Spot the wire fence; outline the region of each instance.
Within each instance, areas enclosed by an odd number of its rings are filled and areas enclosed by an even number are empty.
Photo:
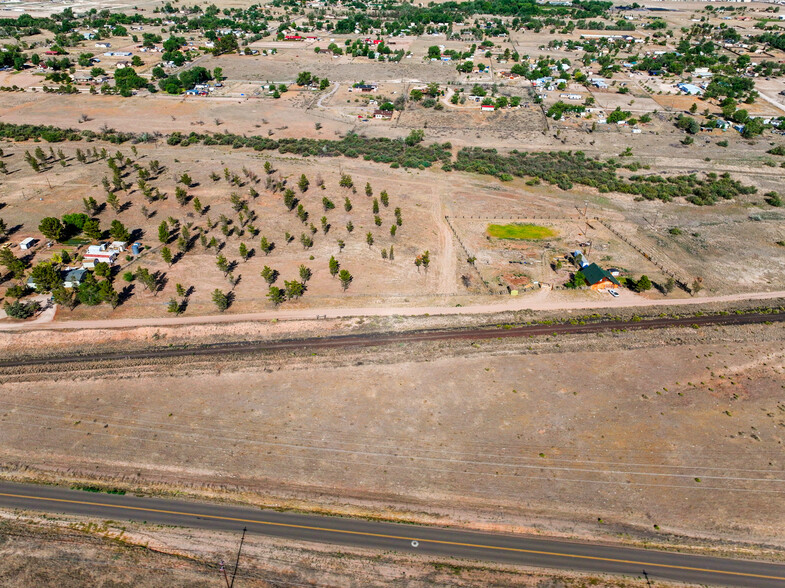
[[[689,277],[679,271],[671,261],[663,254],[657,252],[652,249],[646,248],[633,241],[633,240],[616,229],[609,223],[597,217],[593,218],[615,236],[631,247],[653,264],[665,274],[671,278],[682,288],[689,293],[692,293]]]
[[[450,221],[450,217],[446,216],[444,218],[447,224],[450,228],[454,237],[460,246],[467,260],[475,259],[475,255],[471,254],[461,239],[458,233]],[[485,287],[490,294],[503,294],[507,292],[494,291],[486,280],[482,276],[474,262],[470,262],[470,265],[477,275],[480,281]]]

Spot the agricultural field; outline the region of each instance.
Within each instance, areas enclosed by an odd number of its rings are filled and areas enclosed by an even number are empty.
[[[348,164],[340,169],[313,161],[294,165],[282,158],[272,159],[269,175],[263,170],[268,158],[240,156],[230,150],[220,160],[212,159],[205,148],[197,148],[184,159],[172,149],[167,159],[152,159],[163,156],[164,149],[150,148],[127,154],[146,169],[155,161],[157,172],[143,182],[146,190],[165,189],[146,198],[137,184],[117,205],[117,217],[146,248],[140,256],[121,255],[116,267],[116,281],[130,297],[115,310],[133,314],[164,311],[178,284],[189,291],[188,312],[210,312],[212,294],[217,288],[230,293],[241,309],[266,308],[269,285],[300,279],[300,265],[311,270],[305,299],[316,305],[347,297],[427,296],[457,289],[454,278],[443,271],[456,263],[455,259],[441,262],[447,251],[444,235],[428,227],[445,225],[439,215],[438,200],[432,193],[415,189],[416,179],[401,178],[395,181],[396,191],[379,183],[383,178],[372,174],[352,175],[356,168]],[[65,166],[44,173],[67,185],[48,193],[46,198],[34,196],[36,187],[28,186],[8,208],[24,205],[26,218],[12,218],[19,240],[35,234],[36,216],[82,212],[84,198],[101,198],[103,176],[112,174],[101,159],[82,165],[70,151]],[[86,247],[76,248],[67,243],[34,249],[30,263],[37,264],[65,250],[74,258]],[[160,276],[160,287],[151,291],[135,281],[123,283],[125,272],[135,273],[141,266]],[[330,275],[330,258],[352,274],[351,286],[344,291],[336,275]],[[436,270],[418,271],[412,258],[430,249]],[[293,190],[296,201],[289,210],[285,202],[285,190]],[[271,282],[260,274],[266,265],[279,277]],[[282,182],[288,186],[275,192],[264,186]],[[96,310],[76,307],[74,317]],[[351,177],[352,187],[339,187],[341,180]],[[97,218],[116,211],[105,205]],[[7,165],[15,166],[16,156],[6,157]],[[184,173],[191,177],[187,186],[180,181]],[[163,250],[169,250],[173,258],[167,263]],[[185,196],[176,196],[177,189],[188,191]],[[300,183],[304,173],[309,186]],[[380,286],[388,279],[390,287]],[[226,265],[219,269],[220,258]]]

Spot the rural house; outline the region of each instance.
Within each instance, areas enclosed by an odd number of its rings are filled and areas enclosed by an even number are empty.
[[[86,273],[87,273],[85,269],[75,269],[68,271],[65,275],[64,280],[64,284],[63,284],[65,288],[75,288],[79,286],[83,280]]]
[[[85,269],[67,269],[60,274],[63,278],[63,286],[69,289],[74,288],[78,288],[82,282],[86,273],[87,273]],[[36,289],[36,285],[35,278],[31,275],[26,281],[27,286],[32,289]]]
[[[598,290],[618,287],[622,284],[609,272],[600,267],[595,263],[591,264],[582,268],[581,271],[586,279],[586,283],[594,290]]]

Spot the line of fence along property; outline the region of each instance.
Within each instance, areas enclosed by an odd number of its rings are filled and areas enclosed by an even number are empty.
[[[447,224],[450,228],[454,237],[460,246],[467,260],[471,259],[475,259],[475,256],[470,253],[464,244],[459,235],[450,221],[450,217],[446,216],[444,218]],[[476,273],[480,281],[485,287],[490,294],[506,294],[506,292],[495,292],[487,281],[483,277],[474,263],[469,263]]]
[[[630,237],[622,233],[616,229],[609,223],[597,217],[592,218],[599,223],[610,232],[634,249],[640,254],[677,283],[682,288],[687,292],[692,293],[689,277],[679,271],[666,255],[659,253],[652,249],[646,248],[633,241]],[[666,264],[671,266],[670,268]]]
[[[454,216],[451,218],[465,220],[477,220],[489,222],[501,220],[513,220],[523,222],[534,220],[567,221],[581,220],[583,217],[576,214],[575,216],[559,216],[533,215],[525,217],[521,217],[520,215],[496,215],[492,217],[487,217],[470,215]]]
[[[666,275],[674,280],[677,285],[692,294],[691,279],[685,274],[664,254],[660,253],[653,249],[642,246],[617,229],[610,223],[598,217],[592,217],[593,220],[599,223],[612,234],[628,245],[653,264]],[[580,215],[572,216],[562,216],[532,215],[523,219],[518,215],[497,215],[490,217],[467,215],[451,217],[457,219],[490,222],[500,220],[515,220],[519,221],[538,220],[563,221],[573,221],[583,219]],[[468,256],[469,254],[459,236],[447,217],[445,217],[457,240]]]

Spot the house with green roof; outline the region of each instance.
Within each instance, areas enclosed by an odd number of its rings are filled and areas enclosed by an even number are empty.
[[[609,272],[600,267],[595,263],[593,263],[580,270],[591,289],[596,290],[619,287],[622,284]]]

